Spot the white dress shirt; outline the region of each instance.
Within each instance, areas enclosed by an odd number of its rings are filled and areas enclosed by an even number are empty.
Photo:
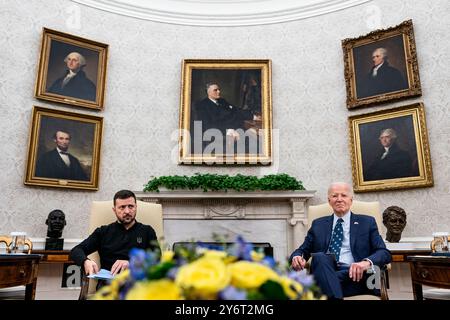
[[[71,70],[69,70],[69,72],[63,80],[62,85],[63,88],[71,79],[77,75],[77,73],[75,73]]]
[[[384,147],[385,151],[382,155],[381,157],[381,161],[382,160],[386,157],[389,152],[389,147]]]

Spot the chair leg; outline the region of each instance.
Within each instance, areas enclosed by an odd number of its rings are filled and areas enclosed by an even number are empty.
[[[381,299],[384,300],[389,300],[387,289],[388,287],[388,277],[387,270],[382,270],[380,275],[381,289],[380,287]]]
[[[78,300],[86,300],[87,298],[88,291],[89,287],[89,280],[90,280],[86,275],[82,269],[82,273],[81,288],[79,298]]]

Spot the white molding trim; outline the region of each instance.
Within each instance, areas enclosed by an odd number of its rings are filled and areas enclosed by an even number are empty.
[[[333,12],[366,3],[372,0],[154,0],[150,1],[146,0],[71,0],[74,2],[106,11],[141,19],[173,24],[199,26],[241,26],[271,24],[303,19]]]

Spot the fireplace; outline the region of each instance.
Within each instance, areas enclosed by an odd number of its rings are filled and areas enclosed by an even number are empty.
[[[315,191],[278,191],[248,192],[214,192],[192,191],[163,191],[159,192],[135,192],[138,199],[147,202],[161,203],[163,210],[164,234],[164,246],[171,249],[174,243],[195,241],[214,242],[214,234],[218,235],[230,242],[234,241],[237,236],[241,235],[246,241],[254,243],[268,243],[272,248],[275,260],[282,262],[289,256],[291,252],[301,244],[306,234],[307,218],[307,203],[314,195]]]

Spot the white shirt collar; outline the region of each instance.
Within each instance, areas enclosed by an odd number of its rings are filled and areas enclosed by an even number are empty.
[[[339,218],[342,218],[344,220],[344,224],[347,225],[351,224],[350,223],[350,218],[351,214],[350,210],[341,217],[337,216],[334,212],[333,217],[333,226],[334,226]]]
[[[377,71],[377,70],[384,64],[384,62],[380,64],[373,69]]]
[[[384,62],[378,65],[379,66],[374,67],[372,72],[372,76],[377,76],[377,72],[380,67],[384,64]]]
[[[69,152],[68,151],[64,151],[62,150],[58,147],[56,147],[57,150],[60,155],[62,151],[63,152],[66,153],[61,155],[65,155]]]

